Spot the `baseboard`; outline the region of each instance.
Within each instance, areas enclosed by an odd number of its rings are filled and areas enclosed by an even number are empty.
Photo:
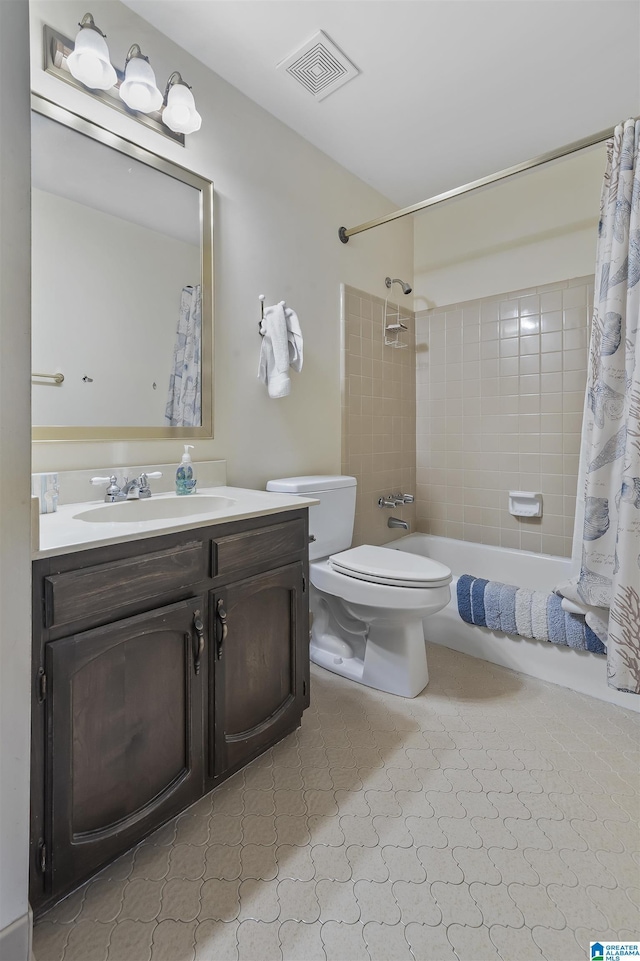
[[[31,945],[31,932],[32,926],[30,911],[0,931],[0,961],[29,961]]]

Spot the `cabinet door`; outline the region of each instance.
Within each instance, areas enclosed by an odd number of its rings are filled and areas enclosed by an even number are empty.
[[[136,842],[155,827],[197,799],[203,788],[203,684],[205,656],[200,618],[204,615],[202,598],[195,598],[48,644],[46,654],[48,686],[47,809],[49,828],[46,832],[52,893],[65,891]]]
[[[306,611],[306,589],[302,563],[297,563],[239,581],[214,594],[210,608],[212,620],[211,669],[214,676],[215,704],[211,705],[210,720],[215,730],[215,738],[210,738],[210,746],[215,742],[215,757],[209,756],[210,772],[216,775],[242,766],[297,726],[306,702],[308,655],[308,617]]]

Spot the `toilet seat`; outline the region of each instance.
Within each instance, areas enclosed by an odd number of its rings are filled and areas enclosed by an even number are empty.
[[[333,570],[343,575],[367,582],[397,587],[414,588],[435,588],[449,585],[452,578],[451,570],[443,564],[427,557],[370,545],[363,545],[329,556],[329,563]]]

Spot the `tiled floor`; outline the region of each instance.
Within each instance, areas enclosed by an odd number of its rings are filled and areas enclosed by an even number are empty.
[[[635,940],[640,934],[639,773],[638,747],[640,719],[624,710],[438,647],[428,649],[432,680],[423,695],[411,701],[379,693],[314,668],[312,702],[300,730],[105,871],[51,912],[35,927],[34,951],[37,961],[148,961],[205,961],[291,959],[410,961],[585,961],[589,939]]]

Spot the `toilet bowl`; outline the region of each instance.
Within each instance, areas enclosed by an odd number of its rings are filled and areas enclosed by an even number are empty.
[[[267,489],[317,497],[321,504],[310,508],[310,608],[313,618],[310,642],[310,657],[314,663],[337,674],[374,688],[405,697],[416,697],[428,684],[428,671],[422,619],[444,608],[450,600],[451,571],[444,565],[425,557],[368,545],[348,549],[351,541],[355,511],[355,478],[336,476],[281,478],[268,483]]]
[[[381,583],[379,573],[372,574],[376,579],[367,580],[365,571],[347,573],[342,565],[353,550],[310,564],[311,595],[310,604],[314,616],[311,637],[310,655],[314,663],[374,688],[407,697],[416,697],[428,684],[428,671],[422,619],[444,608],[450,600],[450,573],[447,568],[434,562],[433,583],[426,581],[429,571],[425,569],[419,586],[401,582],[397,571],[389,571],[389,577],[394,583]],[[366,547],[368,555],[393,553],[383,548]],[[379,572],[386,556],[375,569]]]

